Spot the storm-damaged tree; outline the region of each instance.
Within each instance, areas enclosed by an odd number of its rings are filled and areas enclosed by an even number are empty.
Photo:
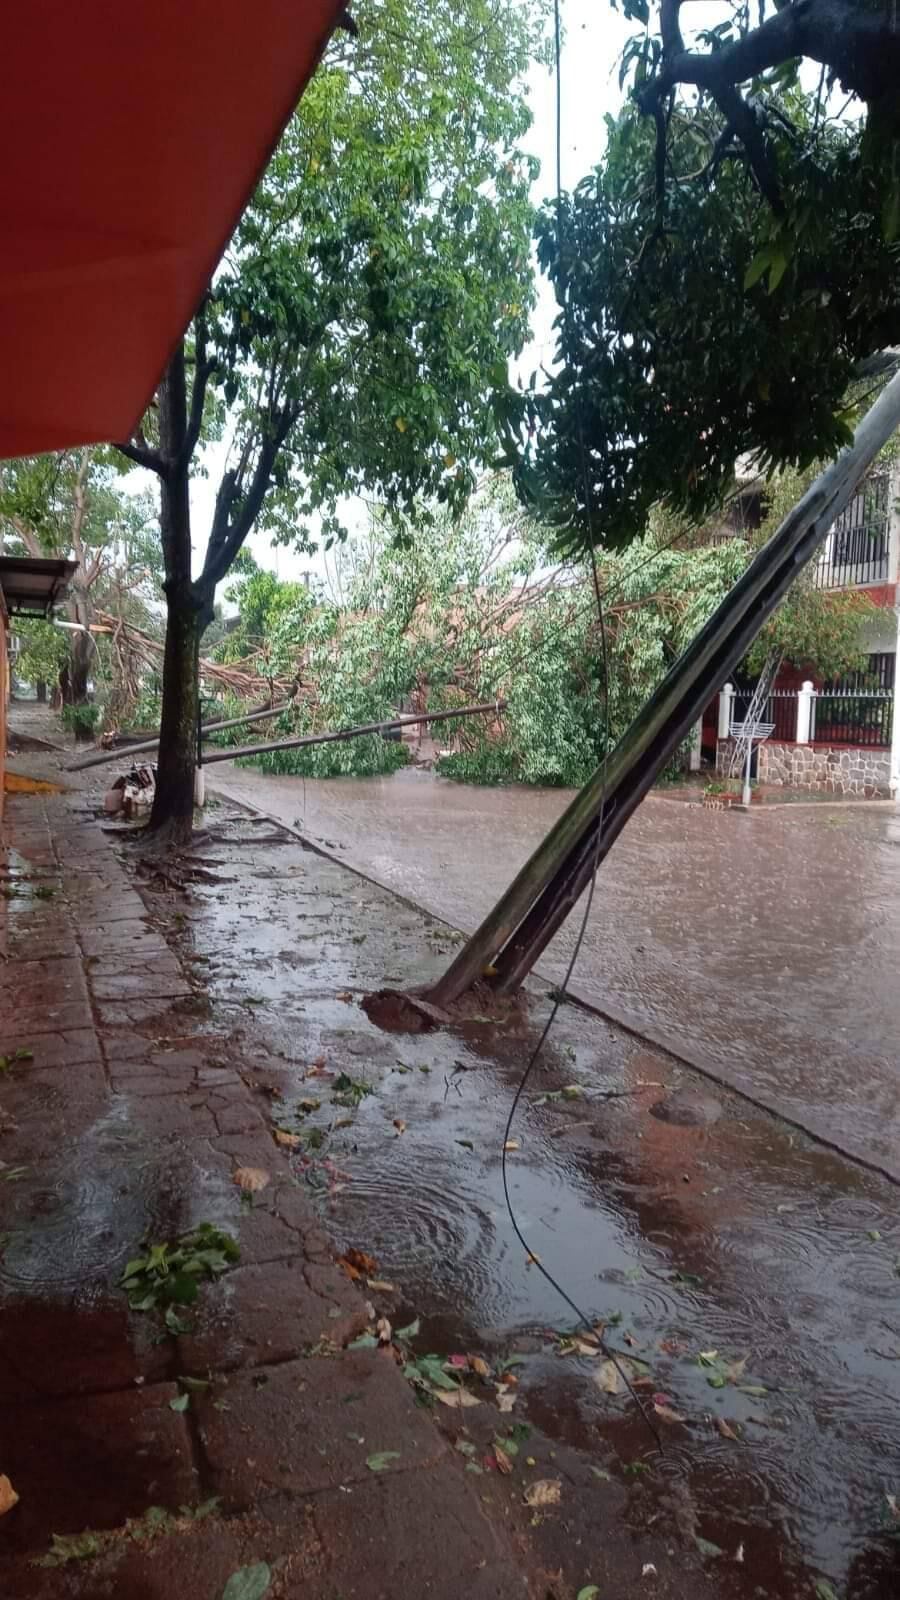
[[[559,548],[567,552],[627,544],[641,535],[656,504],[699,522],[724,502],[742,457],[764,472],[839,458],[809,490],[639,715],[632,727],[537,851],[433,992],[440,1004],[454,999],[488,966],[509,989],[530,969],[677,742],[747,648],[852,493],[855,482],[900,423],[900,378],[894,377],[861,423],[856,449],[839,455],[866,400],[858,384],[893,368],[900,340],[900,19],[892,0],[806,0],[721,4],[721,20],[684,40],[680,0],[624,0],[625,14],[644,25],[624,50],[620,77],[632,81],[633,100],[609,128],[601,167],[544,212],[538,226],[538,256],[559,301],[557,363],[544,385],[521,398],[529,437],[518,480],[555,520]]]
[[[796,0],[753,27],[748,7],[723,5],[724,20],[683,47],[677,0],[666,0],[649,26],[626,46],[621,72],[634,79],[632,103],[609,126],[603,164],[539,219],[539,257],[561,300],[559,366],[537,405],[536,483],[556,502],[563,538],[585,544],[587,502],[604,543],[622,544],[643,531],[651,505],[660,500],[698,520],[716,510],[732,485],[736,461],[752,455],[763,471],[831,458],[851,435],[853,383],[882,365],[881,352],[900,343],[900,27],[888,7]],[[803,89],[810,61],[821,63],[815,88]],[[630,0],[630,14],[647,18],[644,0]],[[885,73],[871,42],[876,38],[892,72]],[[868,103],[838,94],[838,82]]]
[[[141,589],[143,569],[153,564],[154,515],[146,497],[126,494],[120,484],[121,473],[106,450],[85,448],[56,454],[21,458],[5,463],[0,474],[0,536],[6,553],[22,553],[34,558],[68,557],[76,564],[65,605],[65,620],[71,625],[64,634],[45,622],[22,623],[17,630],[25,645],[18,671],[39,683],[52,682],[77,734],[89,738],[95,714],[88,711],[89,681],[97,675],[98,645],[90,631],[99,599],[111,605],[110,590],[127,582],[130,589]]]
[[[529,191],[534,165],[518,148],[530,120],[520,87],[528,62],[544,47],[539,0],[511,8],[502,0],[467,0],[455,8],[430,0],[412,12],[398,0],[363,0],[354,10],[356,33],[336,35],[284,136],[182,345],[174,352],[143,430],[120,447],[129,459],[159,475],[168,626],[157,786],[150,827],[180,841],[191,831],[197,726],[199,640],[212,614],[215,590],[253,528],[302,544],[312,517],[327,542],[341,536],[340,502],[361,492],[377,496],[390,512],[423,493],[453,503],[467,494],[475,469],[496,444],[496,408],[506,406],[507,359],[521,348],[532,301]],[[199,574],[193,575],[189,488],[192,466],[204,433],[224,436],[229,442]]]

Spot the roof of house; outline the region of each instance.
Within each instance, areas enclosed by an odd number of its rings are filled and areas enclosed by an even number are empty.
[[[60,5],[57,0],[30,0],[7,16],[0,67],[0,194],[4,219],[0,290],[0,458],[129,437],[147,406],[171,352],[201,299],[234,226],[316,63],[347,0],[219,0],[213,8],[201,0],[131,0],[125,5]]]
[[[61,559],[37,559],[29,557],[0,557],[0,589],[7,613],[38,617],[48,617],[53,606],[65,598],[71,578],[76,569],[77,562]]]

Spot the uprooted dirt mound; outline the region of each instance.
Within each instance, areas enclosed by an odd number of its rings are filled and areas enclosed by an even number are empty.
[[[503,1023],[520,1018],[526,1005],[525,996],[521,991],[511,996],[497,994],[488,983],[478,983],[447,1008],[435,1006],[428,998],[427,991],[382,989],[364,996],[360,1003],[372,1023],[387,1032],[419,1033],[435,1027],[444,1027],[464,1023]]]

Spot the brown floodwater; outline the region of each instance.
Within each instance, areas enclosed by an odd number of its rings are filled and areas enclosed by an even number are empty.
[[[882,805],[761,808],[750,814],[719,812],[652,796],[642,806],[600,870],[592,913],[571,988],[614,1017],[638,1028],[841,1148],[900,1177],[900,811]],[[270,776],[222,764],[211,780],[335,848],[342,859],[464,930],[474,929],[571,797],[568,791],[463,786],[411,768],[384,779],[310,780]],[[541,972],[560,979],[571,953],[577,915],[544,953]]]
[[[682,1126],[657,1114],[678,1085],[712,1091],[679,1063],[573,1005],[562,1008],[550,1046],[523,1099],[509,1162],[512,1201],[530,1249],[651,1384],[643,1393],[664,1444],[661,1453],[632,1399],[598,1386],[596,1359],[559,1352],[575,1318],[525,1252],[509,1225],[500,1178],[505,1117],[548,1001],[538,993],[531,1015],[500,1028],[478,1021],[449,1032],[397,1036],[377,1031],[357,1001],[385,980],[420,983],[442,970],[454,948],[453,932],[320,857],[283,845],[227,851],[227,887],[199,886],[183,937],[206,975],[216,1014],[229,1007],[242,1023],[246,1060],[281,1087],[274,1112],[280,1124],[316,1133],[308,1153],[292,1158],[297,1177],[312,1192],[337,1243],[370,1251],[396,1290],[383,1305],[397,1327],[419,1317],[418,1350],[521,1358],[515,1420],[533,1425],[627,1487],[627,1519],[637,1538],[649,1526],[677,1543],[701,1540],[722,1596],[883,1600],[900,1592],[900,1305],[900,1230],[894,1186],[727,1091],[715,1092],[721,1114],[707,1126]],[[892,907],[869,856],[892,868],[887,815],[849,811],[833,830],[806,814],[763,819],[782,879],[768,891],[773,917],[784,911],[801,934],[788,877],[812,906],[798,862],[806,830],[835,848],[802,847],[833,887],[855,869],[884,936]],[[810,1088],[843,1057],[822,1024],[795,1063],[784,1024],[766,1060],[760,1044],[766,974],[776,972],[771,946],[760,932],[761,958],[750,974],[757,1010],[745,1031],[736,1010],[721,1037],[754,1074],[754,1091],[780,1076],[807,1112]],[[705,838],[707,884],[729,880],[712,847],[763,863],[766,836],[662,802],[637,821],[633,849],[655,855],[657,873],[687,836],[699,873]],[[886,1048],[874,1092],[888,1091],[887,992],[881,1017],[843,1006],[858,1067],[878,1036]],[[637,913],[666,949],[698,889],[683,873],[682,890]],[[458,837],[452,861],[466,854],[473,884],[448,865],[446,895],[484,896],[485,855]],[[798,942],[805,972],[824,949],[822,920]],[[335,786],[328,836],[336,842],[349,785]],[[723,994],[740,965],[729,949],[710,993]],[[355,1109],[334,1098],[342,1071],[360,1086]],[[469,803],[483,812],[520,796],[476,793]],[[820,1103],[832,1116],[841,1090],[838,1078],[822,1085]],[[753,902],[754,886],[734,890],[730,913]],[[845,1118],[863,1137],[855,1100]],[[439,834],[448,846],[452,803]],[[560,797],[538,796],[546,815]],[[853,937],[868,937],[857,912]],[[398,841],[412,830],[395,817]],[[695,1002],[685,976],[684,1009]]]

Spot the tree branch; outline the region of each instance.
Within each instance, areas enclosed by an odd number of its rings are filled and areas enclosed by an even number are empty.
[[[714,97],[730,128],[743,145],[752,171],[760,191],[776,215],[782,215],[783,208],[777,171],[764,133],[753,109],[733,86],[724,85],[714,91]]]
[[[212,530],[200,582],[204,588],[213,589],[225,576],[233,560],[257,519],[270,484],[272,471],[279,452],[299,416],[299,405],[295,403],[287,406],[271,421],[270,428],[263,437],[248,489],[241,499],[236,517],[232,520],[232,512],[237,496],[238,478],[234,471],[225,474],[217,495]]]
[[[165,475],[166,469],[166,464],[160,452],[149,447],[137,444],[132,441],[120,441],[114,443],[113,447],[136,465],[152,471],[161,477]]]
[[[16,515],[10,514],[7,519],[14,532],[24,545],[28,554],[34,559],[40,559],[46,557],[47,552],[32,529]]]
[[[87,508],[87,499],[85,487],[90,459],[90,451],[85,449],[80,452],[78,468],[74,488],[74,507],[71,530],[71,544],[79,567],[84,571],[85,563],[85,555],[83,541],[81,535]]]
[[[733,87],[793,58],[806,57],[832,70],[837,78],[863,100],[871,101],[895,87],[900,78],[900,32],[893,26],[889,9],[866,11],[850,0],[794,0],[739,39],[705,55],[679,47],[678,6],[674,0],[664,0],[660,20],[667,30],[663,37],[663,60],[658,74],[638,90],[637,101],[648,115],[656,103],[677,84],[689,84],[717,95],[722,88]]]
[[[202,425],[206,392],[209,379],[216,367],[216,360],[207,357],[207,326],[202,308],[195,317],[194,330],[194,378],[192,387],[190,410],[184,438],[175,463],[175,471],[182,471],[188,466],[198,441]]]

